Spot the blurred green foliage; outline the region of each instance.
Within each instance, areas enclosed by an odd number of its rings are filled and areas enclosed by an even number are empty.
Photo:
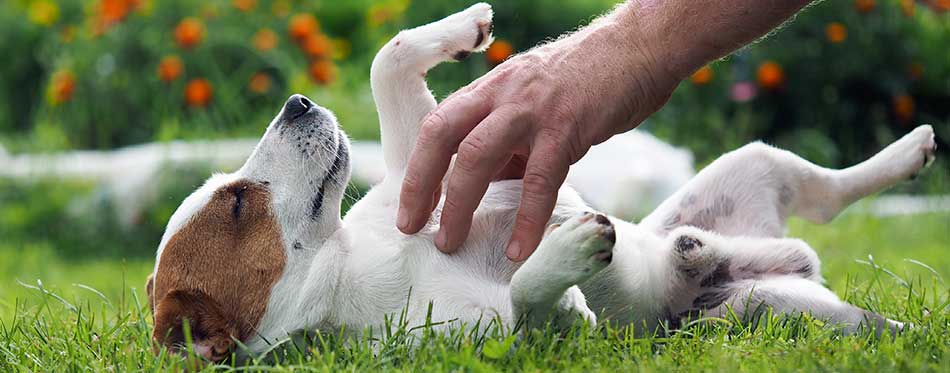
[[[399,30],[435,20],[472,4],[472,0],[293,1],[289,0],[10,0],[0,4],[0,107],[0,144],[13,152],[112,148],[141,142],[259,135],[287,96],[296,92],[307,94],[336,113],[346,131],[356,139],[378,138],[377,119],[368,83],[369,67],[376,50]],[[662,138],[694,151],[700,165],[751,140],[761,139],[791,150],[823,166],[838,167],[857,162],[922,123],[933,123],[941,149],[947,149],[950,125],[950,17],[944,1],[820,1],[769,37],[709,66],[681,84],[668,105],[642,126]],[[209,174],[207,167],[198,164],[186,169],[169,168],[156,183],[159,196],[131,228],[118,227],[108,190],[83,182],[0,180],[0,237],[14,245],[48,245],[68,255],[151,255],[170,216],[181,200]],[[580,26],[611,8],[616,0],[494,1],[496,37],[518,52]],[[440,67],[428,74],[431,89],[442,97],[488,71],[494,62],[478,55],[464,62]],[[899,186],[901,192],[947,193],[950,189],[950,169],[940,153],[937,165],[921,182]],[[188,98],[189,82],[204,80],[210,90]],[[351,204],[364,188],[355,187],[345,204]],[[317,19],[318,26],[308,30],[307,14]]]
[[[368,68],[376,49],[399,30],[435,20],[471,4],[472,0],[358,0],[341,2],[273,0],[94,0],[14,0],[0,3],[0,52],[9,57],[0,68],[0,140],[15,152],[75,148],[107,148],[158,140],[258,135],[289,93],[304,92],[336,112],[350,135],[361,139],[379,136],[368,83]],[[943,1],[860,1],[817,2],[772,36],[712,65],[704,78],[683,82],[668,106],[646,124],[652,132],[695,151],[702,162],[757,137],[790,148],[823,165],[838,166],[860,160],[920,123],[934,123],[942,140],[950,137],[947,124],[950,111],[950,16]],[[582,25],[617,3],[613,0],[544,0],[494,2],[497,36],[520,51]],[[429,78],[433,90],[441,97],[487,71],[492,66],[482,57],[434,71]],[[314,56],[308,38],[297,35],[299,17],[308,15],[316,18],[318,27],[301,31],[319,37],[325,45]],[[207,80],[211,98],[206,105],[189,103],[186,93],[191,80]],[[159,71],[166,56],[182,62],[164,81]],[[182,33],[183,20],[192,20],[197,29]],[[268,47],[262,48],[258,35],[270,32]],[[313,71],[318,61],[325,62],[321,74]],[[763,77],[763,64],[773,68]],[[736,91],[744,89],[744,97],[737,98]]]
[[[793,151],[819,164],[830,166],[846,166],[862,160],[922,123],[933,123],[941,148],[945,149],[950,133],[950,30],[950,15],[912,1],[825,1],[812,6],[772,35],[711,66],[712,76],[708,83],[687,82],[681,85],[668,106],[655,117],[649,128],[657,134],[678,144],[686,144],[704,161],[724,150],[738,147],[752,139],[762,139]],[[772,89],[764,88],[762,65],[772,61],[782,75],[782,82]],[[755,92],[749,100],[737,100],[731,91],[748,82]],[[877,4],[862,12],[859,4]]]
[[[86,257],[135,257],[153,255],[168,220],[183,199],[202,183],[209,174],[207,167],[192,166],[163,170],[156,181],[158,191],[162,197],[150,202],[141,215],[129,226],[124,226],[118,221],[114,204],[116,200],[106,186],[98,187],[88,183],[48,179],[20,182],[0,178],[0,236],[7,245],[24,248],[39,245],[53,248],[62,255],[69,258]]]

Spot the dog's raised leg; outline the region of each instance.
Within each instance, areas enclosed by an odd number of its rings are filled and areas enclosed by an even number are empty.
[[[523,317],[529,327],[539,327],[551,319],[557,327],[568,327],[579,317],[586,319],[592,324],[596,322],[594,314],[587,306],[584,296],[576,285],[588,280],[611,262],[614,244],[616,239],[613,225],[606,216],[589,212],[568,220],[561,225],[552,225],[536,251],[514,274],[510,284],[513,309],[516,317]]]
[[[908,324],[886,318],[873,312],[865,310],[841,300],[832,292],[817,282],[795,276],[779,276],[765,279],[736,281],[704,294],[694,302],[694,309],[702,309],[705,316],[726,317],[731,313],[739,316],[747,321],[752,318],[759,317],[763,312],[770,310],[775,314],[791,316],[802,313],[808,313],[814,318],[829,322],[848,335],[868,328],[879,337],[886,331],[894,335],[903,330]]]
[[[787,216],[796,215],[818,223],[828,222],[844,208],[859,199],[884,189],[910,177],[933,161],[936,148],[932,126],[925,125],[917,128],[870,159],[855,166],[841,170],[826,169],[813,164],[790,152],[774,148],[761,143],[754,143],[724,155],[703,170],[691,181],[663,203],[640,224],[644,227],[664,236],[678,226],[689,225],[726,235],[769,237],[781,237],[784,233]]]
[[[387,180],[391,176],[401,179],[424,116],[436,106],[436,101],[425,82],[426,72],[441,62],[463,59],[473,52],[481,51],[491,43],[491,30],[492,10],[488,4],[478,3],[462,11],[435,22],[401,32],[389,41],[375,56],[371,69],[371,85],[380,120],[382,144],[387,171]]]
[[[794,275],[821,283],[820,268],[820,261],[815,251],[802,240],[789,238],[733,237],[719,235],[713,232],[703,231],[693,227],[686,226],[677,228],[671,232],[665,244],[672,247],[670,261],[681,279],[702,287],[715,287],[725,282],[783,275]]]

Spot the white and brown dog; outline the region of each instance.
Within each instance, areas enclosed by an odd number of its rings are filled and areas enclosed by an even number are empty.
[[[852,202],[909,178],[934,159],[935,142],[932,127],[919,127],[866,162],[843,170],[823,169],[792,154],[757,142],[721,156],[638,225],[594,213],[569,187],[562,187],[549,231],[533,256],[523,263],[510,263],[504,252],[521,192],[520,181],[493,182],[475,214],[470,236],[456,255],[443,255],[433,245],[441,205],[426,228],[412,237],[399,233],[394,222],[403,173],[422,118],[437,105],[424,80],[428,68],[482,50],[490,43],[491,7],[480,3],[446,19],[400,33],[377,54],[371,70],[372,89],[379,110],[387,176],[341,219],[341,204],[349,173],[348,141],[331,112],[300,95],[291,96],[243,167],[233,173],[215,175],[183,202],[170,220],[158,249],[156,266],[147,286],[155,320],[153,338],[170,349],[184,346],[183,320],[188,319],[196,353],[214,361],[227,357],[239,341],[255,352],[267,349],[269,344],[301,330],[360,330],[383,325],[384,316],[406,312],[410,325],[423,325],[432,301],[431,320],[448,321],[443,327],[497,317],[512,326],[523,315],[531,326],[553,321],[556,325],[570,324],[579,317],[593,322],[596,317],[649,329],[700,312],[718,316],[728,309],[747,317],[763,306],[783,314],[807,312],[852,331],[864,325],[899,330],[903,325],[844,302],[821,284],[820,263],[814,251],[801,240],[783,238],[785,218],[794,215],[819,223],[827,222]]]

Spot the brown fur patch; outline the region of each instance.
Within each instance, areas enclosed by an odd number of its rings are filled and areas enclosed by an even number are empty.
[[[286,259],[279,226],[272,213],[270,193],[264,185],[242,180],[220,187],[201,211],[197,212],[183,227],[170,238],[161,255],[150,293],[155,316],[154,339],[168,346],[182,343],[181,320],[188,317],[195,342],[203,341],[217,347],[223,347],[233,337],[243,341],[252,335],[265,312],[271,289],[278,280],[284,268]]]
[[[154,285],[154,274],[149,274],[146,281],[146,291],[150,307],[154,317],[155,308],[154,297],[154,291],[153,293]]]
[[[184,320],[188,320],[192,340],[195,345],[205,347],[205,351],[202,356],[213,361],[219,361],[226,358],[234,345],[232,338],[240,334],[233,320],[225,315],[220,304],[199,290],[172,290],[162,298],[159,304],[160,312],[156,314],[155,327],[155,332],[165,331],[152,337],[167,345],[183,345],[186,340],[183,324]]]

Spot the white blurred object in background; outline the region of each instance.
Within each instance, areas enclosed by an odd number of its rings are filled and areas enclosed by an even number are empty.
[[[241,166],[257,144],[257,139],[236,139],[230,140],[154,143],[131,146],[111,151],[79,151],[39,154],[10,154],[0,145],[0,177],[25,180],[40,179],[84,180],[99,183],[100,191],[95,198],[106,197],[116,209],[116,215],[120,223],[126,226],[134,225],[150,203],[170,196],[160,196],[156,180],[164,168],[196,165],[220,171],[231,171]],[[585,200],[597,209],[627,219],[641,219],[694,175],[692,153],[666,144],[645,132],[629,131],[592,148],[585,157],[571,168],[567,182],[574,186]],[[950,211],[950,196],[916,196],[886,195],[854,205],[848,212],[885,216]],[[365,186],[372,185],[381,180],[385,171],[380,144],[376,142],[352,141],[352,180]],[[85,202],[99,203],[99,199]]]
[[[633,130],[613,137],[607,141],[592,148],[581,160],[571,167],[567,180],[587,202],[597,209],[619,217],[631,219],[644,217],[681,186],[694,176],[693,157],[690,151],[672,146],[643,131]]]
[[[236,139],[230,140],[154,143],[131,146],[111,151],[78,151],[55,153],[9,155],[0,147],[0,176],[22,179],[53,178],[87,180],[101,183],[105,191],[115,203],[117,218],[125,225],[134,224],[145,206],[159,197],[155,180],[163,167],[186,165],[207,165],[213,170],[229,171],[238,168],[249,155],[257,143],[257,139]],[[644,132],[630,131],[595,147],[577,164],[571,168],[568,180],[588,202],[598,209],[622,217],[643,217],[693,175],[691,152],[670,146]],[[373,185],[381,180],[385,171],[380,143],[375,142],[353,141],[351,153],[353,180],[364,185]]]

